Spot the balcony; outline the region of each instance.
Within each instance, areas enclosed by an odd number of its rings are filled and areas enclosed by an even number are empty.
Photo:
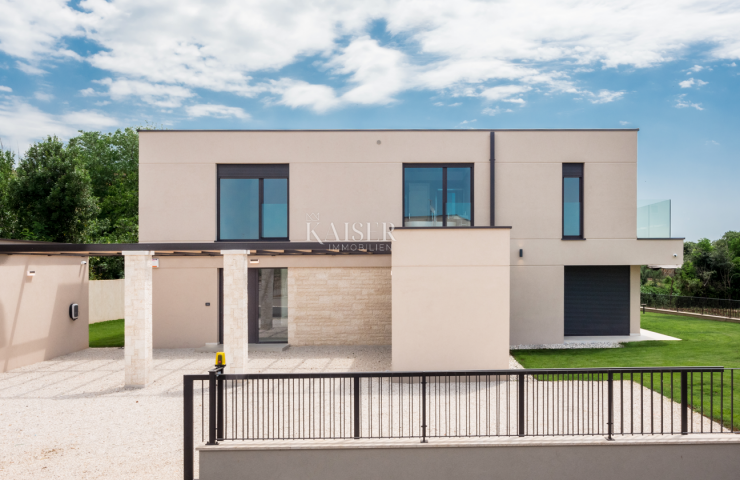
[[[671,238],[671,200],[638,200],[637,209],[637,238]]]

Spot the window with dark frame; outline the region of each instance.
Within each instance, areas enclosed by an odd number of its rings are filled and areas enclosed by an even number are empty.
[[[583,191],[584,185],[583,170],[584,172],[583,163],[562,163],[562,174],[563,178],[562,185],[562,239],[569,240],[583,239],[583,227],[584,223],[583,214]]]
[[[288,164],[270,165],[217,165],[218,224],[217,231],[218,240],[240,241],[245,240],[287,240],[289,236],[288,229],[288,190],[289,168]]]
[[[405,164],[403,172],[403,227],[460,227],[473,226],[473,166],[469,164]]]

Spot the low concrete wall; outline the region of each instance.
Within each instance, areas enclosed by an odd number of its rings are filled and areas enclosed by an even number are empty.
[[[505,442],[447,442],[432,439],[432,443],[386,442],[373,445],[359,440],[354,448],[348,444],[354,440],[339,442],[313,442],[313,446],[287,445],[280,447],[229,447],[227,442],[215,447],[201,447],[199,453],[199,480],[280,479],[325,480],[329,479],[378,480],[394,479],[415,480],[489,480],[497,478],[516,480],[546,479],[551,480],[623,480],[627,479],[706,480],[737,478],[737,466],[733,460],[740,452],[740,441],[685,441],[679,438],[659,439],[654,437],[639,441],[618,439],[608,443],[601,438],[551,442],[539,439]]]
[[[80,263],[87,257],[49,256],[0,255],[0,373],[83,349],[88,348],[88,265]],[[69,316],[69,306],[73,303],[79,304],[79,318],[73,321]],[[26,275],[29,270],[35,271],[34,277]]]
[[[111,320],[124,319],[124,279],[117,280],[97,280],[89,282],[89,323],[94,323]]]

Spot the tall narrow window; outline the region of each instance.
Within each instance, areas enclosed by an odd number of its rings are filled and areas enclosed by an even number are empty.
[[[432,164],[406,164],[404,168],[404,190],[403,197],[404,227],[420,227],[473,226],[473,213],[472,166],[465,164],[452,164],[448,165]]]
[[[218,240],[267,240],[288,238],[288,165],[218,165]]]
[[[563,176],[562,193],[563,203],[562,213],[563,221],[563,239],[583,239],[583,163],[564,163],[562,168]]]

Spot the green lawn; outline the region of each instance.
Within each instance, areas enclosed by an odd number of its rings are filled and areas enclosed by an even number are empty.
[[[120,319],[90,324],[89,327],[89,348],[114,347],[124,347],[124,320]]]
[[[534,350],[512,351],[512,355],[526,368],[666,367],[671,366],[720,366],[728,368],[740,368],[740,324],[706,320],[656,313],[641,314],[641,328],[680,338],[682,341],[655,341],[626,343],[622,349]],[[734,385],[734,425],[740,429],[740,370],[733,372],[725,371],[724,376],[704,374],[703,383],[696,374],[694,378],[694,403],[698,410],[702,394],[702,382],[705,413],[709,415],[710,392],[714,391],[714,403],[713,418],[720,419],[720,394],[724,397],[722,414],[725,425],[730,425],[730,394],[731,374]],[[665,375],[662,387],[665,395],[680,401],[680,377],[677,373],[673,379],[674,388],[671,392],[671,375]],[[655,376],[653,390],[661,391],[661,380]],[[647,376],[644,381],[645,386],[651,386]],[[721,381],[725,386],[722,391]]]

